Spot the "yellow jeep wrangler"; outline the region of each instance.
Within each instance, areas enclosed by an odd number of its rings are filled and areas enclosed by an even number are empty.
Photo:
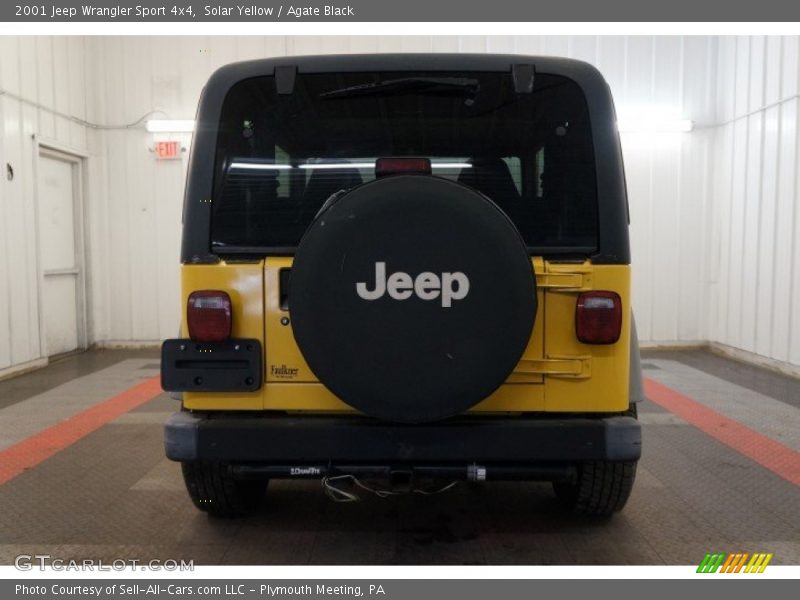
[[[350,499],[345,480],[372,490],[436,489],[450,481],[551,480],[557,497],[579,512],[603,516],[622,508],[631,492],[642,443],[634,406],[643,393],[630,302],[630,260],[626,188],[612,99],[603,77],[592,66],[572,60],[523,56],[418,54],[295,57],[230,64],[213,73],[200,99],[184,203],[181,280],[183,313],[180,338],[163,342],[161,385],[181,397],[182,409],[169,419],[165,433],[166,456],[182,463],[187,490],[197,508],[220,517],[241,514],[258,506],[270,478],[318,478],[334,494]]]

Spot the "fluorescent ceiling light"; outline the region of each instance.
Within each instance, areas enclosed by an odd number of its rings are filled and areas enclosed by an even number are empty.
[[[236,169],[268,170],[288,170],[293,168],[291,165],[285,164],[263,163],[249,162],[232,162],[229,168]]]
[[[321,169],[340,169],[353,168],[357,169],[368,168],[374,168],[375,164],[374,162],[363,162],[351,163],[346,162],[342,163],[308,163],[299,165],[299,168],[304,169],[318,170]]]
[[[622,118],[617,121],[618,130],[623,133],[683,133],[690,132],[694,129],[694,124],[692,120],[684,119],[666,119],[644,118]]]
[[[309,170],[332,169],[371,169],[375,167],[375,162],[360,162],[344,163],[310,163],[300,164],[297,168]],[[281,164],[261,162],[251,162],[235,161],[230,164],[230,169],[272,170],[288,170],[296,168],[289,164]],[[470,163],[449,162],[432,163],[432,169],[462,169],[473,167]]]
[[[146,128],[148,132],[158,133],[163,132],[191,132],[194,130],[195,120],[156,119],[146,120]]]
[[[375,167],[375,162],[335,163],[309,163],[298,165],[302,169],[343,169],[347,168],[364,169]],[[468,163],[439,163],[433,162],[431,168],[450,169],[472,168],[472,165]]]
[[[643,103],[623,105],[618,107],[617,129],[623,133],[685,133],[693,130],[694,124],[692,120],[685,118],[681,107],[668,104],[654,104]]]
[[[457,169],[472,168],[472,165],[469,163],[446,163],[432,163],[432,168],[451,169]]]

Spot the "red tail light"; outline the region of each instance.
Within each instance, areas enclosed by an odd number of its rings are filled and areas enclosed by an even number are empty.
[[[376,178],[399,173],[414,173],[430,175],[432,172],[431,161],[427,158],[377,158],[375,168]]]
[[[580,294],[578,298],[576,310],[576,331],[577,337],[581,342],[589,344],[613,344],[619,340],[622,322],[622,305],[620,296],[616,292],[606,291],[593,291]]]
[[[229,295],[225,291],[207,290],[192,292],[188,298],[187,319],[189,334],[192,340],[200,342],[213,342],[225,340],[231,336],[232,320],[231,301]]]

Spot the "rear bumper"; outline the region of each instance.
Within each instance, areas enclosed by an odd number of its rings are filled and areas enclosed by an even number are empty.
[[[400,465],[417,466],[447,464],[566,464],[593,460],[636,461],[641,454],[641,429],[635,418],[620,416],[592,418],[463,417],[432,424],[404,425],[385,423],[364,417],[296,416],[243,413],[211,413],[181,412],[171,416],[165,427],[165,448],[167,457],[175,461],[216,460],[234,463],[253,463],[263,465]]]

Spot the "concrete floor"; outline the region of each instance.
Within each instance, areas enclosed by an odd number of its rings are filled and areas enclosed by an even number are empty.
[[[64,559],[191,559],[200,564],[698,564],[706,552],[774,552],[773,564],[800,564],[800,487],[791,474],[800,474],[800,382],[700,351],[645,353],[645,376],[744,426],[758,438],[779,442],[786,451],[786,468],[771,470],[650,400],[639,406],[645,446],[634,491],[626,509],[608,522],[596,523],[562,511],[547,484],[498,483],[481,485],[462,484],[439,496],[368,497],[358,504],[335,504],[325,497],[314,481],[273,481],[260,513],[232,521],[214,520],[195,510],[188,500],[177,465],[163,458],[161,425],[178,404],[161,393],[58,451],[0,485],[0,564],[10,564],[18,554],[45,554]],[[158,375],[157,352],[101,351],[71,356],[42,370],[0,382],[0,482],[4,460],[42,431]]]

